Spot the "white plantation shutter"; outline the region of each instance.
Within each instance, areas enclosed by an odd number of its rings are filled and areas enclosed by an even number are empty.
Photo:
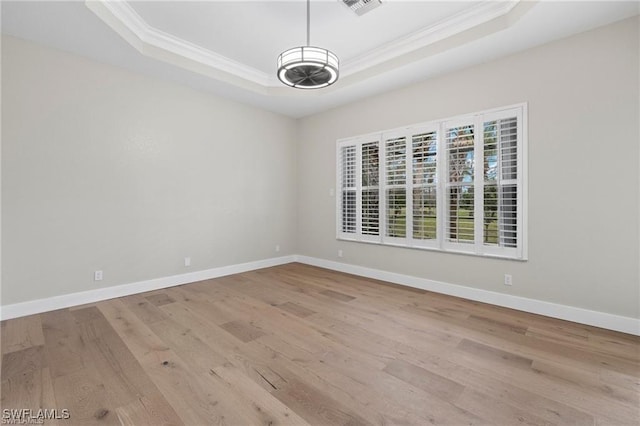
[[[445,135],[445,156],[447,164],[446,171],[446,200],[445,240],[448,242],[469,244],[474,243],[475,236],[475,126],[471,123],[450,123],[446,126]]]
[[[387,241],[393,241],[393,239],[404,239],[406,235],[407,199],[407,136],[393,136],[389,135],[384,138],[385,152],[384,151],[385,165],[384,194],[385,200],[385,235]]]
[[[521,109],[512,109],[483,115],[484,185],[483,236],[484,252],[489,254],[508,255],[515,257],[523,257],[523,227],[524,221],[522,203],[523,180],[521,167],[522,149],[522,123],[523,117]]]
[[[340,211],[340,232],[344,234],[356,234],[356,219],[357,215],[356,208],[356,145],[341,147],[339,156],[340,194],[340,202],[341,206]]]
[[[483,122],[484,130],[484,211],[483,244],[512,248],[517,246],[517,117],[487,121]]]
[[[340,192],[337,202],[337,238],[404,246],[519,259],[526,259],[526,211],[524,203],[526,199],[526,139],[526,104],[467,116],[338,141],[337,162],[337,181]]]
[[[375,236],[380,235],[380,218],[379,203],[380,199],[379,178],[380,173],[379,162],[379,141],[363,143],[362,147],[361,156],[362,160],[361,185],[361,231],[363,235],[370,235]]]
[[[499,221],[500,238],[499,245],[506,247],[517,247],[518,239],[517,230],[518,190],[517,143],[517,138],[518,125],[516,116],[511,118],[505,119],[499,121],[500,170],[500,174]]]
[[[412,205],[412,237],[414,246],[434,246],[430,243],[437,239],[438,216],[437,187],[438,181],[437,174],[438,132],[434,128],[420,132],[415,132],[411,137],[411,151],[412,158],[411,165],[412,185],[411,189]]]
[[[381,225],[380,220],[380,171],[379,136],[370,137],[354,138],[339,141],[337,153],[337,181],[339,189],[337,208],[337,238],[361,241],[380,242]]]

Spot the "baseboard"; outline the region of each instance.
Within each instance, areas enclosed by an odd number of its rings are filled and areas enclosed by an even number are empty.
[[[301,263],[356,275],[385,281],[411,287],[459,297],[536,314],[636,335],[640,335],[640,320],[635,318],[622,316],[522,297],[473,288],[370,268],[299,255],[294,259]]]
[[[171,276],[91,290],[13,304],[0,307],[0,320],[4,320],[90,303],[170,287],[219,277],[290,263],[295,261],[296,256],[291,255],[226,266]]]
[[[125,296],[244,272],[296,262],[412,287],[537,314],[640,336],[640,320],[633,318],[516,296],[426,279],[407,275],[300,255],[292,255],[226,266],[200,271],[75,293],[19,303],[0,307],[0,320],[4,320]]]

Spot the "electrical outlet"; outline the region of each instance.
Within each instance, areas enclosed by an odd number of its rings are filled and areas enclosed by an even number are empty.
[[[341,258],[343,257],[343,250],[338,250],[338,257]]]
[[[187,267],[191,266],[191,258],[189,257],[185,257],[184,260],[184,266]]]
[[[278,252],[280,252],[280,246],[278,245],[275,246],[275,251]]]
[[[505,274],[504,277],[504,285],[508,286],[512,286],[512,275],[508,274]]]
[[[103,280],[103,271],[101,270],[99,270],[94,272],[94,281],[99,281]]]

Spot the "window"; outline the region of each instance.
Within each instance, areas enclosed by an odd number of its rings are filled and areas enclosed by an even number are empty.
[[[337,205],[338,239],[520,259],[526,259],[525,172],[526,158],[526,104],[494,110],[338,141],[337,151],[339,199]]]

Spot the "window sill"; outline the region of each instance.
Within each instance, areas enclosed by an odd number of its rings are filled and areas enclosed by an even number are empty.
[[[416,250],[429,251],[448,254],[464,255],[478,257],[503,260],[508,260],[522,262],[528,261],[528,257],[517,257],[506,255],[482,253],[477,253],[472,251],[468,251],[449,248],[415,246],[368,240],[362,240],[355,238],[351,238],[339,236],[335,238],[338,241],[342,241],[360,243],[374,245],[402,248]]]

